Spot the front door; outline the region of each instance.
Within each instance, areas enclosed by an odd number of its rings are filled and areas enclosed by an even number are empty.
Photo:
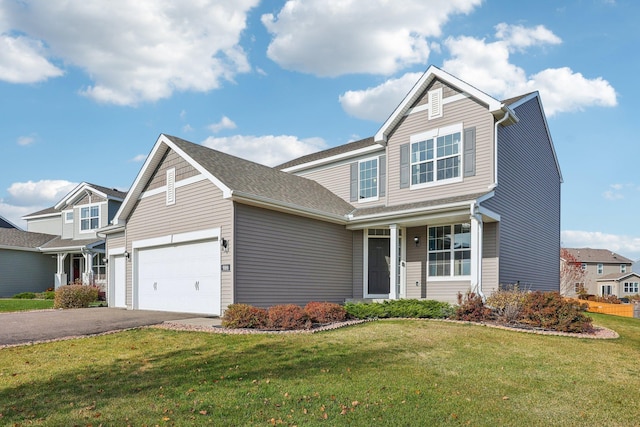
[[[81,279],[81,275],[83,267],[83,257],[81,256],[73,256],[72,261],[72,282],[74,282]]]
[[[390,292],[390,239],[386,238],[376,238],[368,237],[368,284],[367,293],[370,295],[388,295]]]
[[[612,294],[612,286],[610,285],[603,285],[602,288],[602,296],[608,296]]]

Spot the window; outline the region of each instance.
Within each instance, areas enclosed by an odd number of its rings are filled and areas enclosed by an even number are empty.
[[[597,264],[597,273],[598,275],[602,275],[603,273],[603,265],[604,264],[601,263]]]
[[[428,268],[429,276],[443,277],[452,276],[466,276],[470,275],[471,269],[471,251],[470,247],[471,239],[471,228],[469,223],[433,227],[429,227],[428,238],[428,245],[429,251],[428,258],[429,266]]]
[[[91,230],[99,228],[100,220],[100,205],[93,205],[95,206],[82,207],[80,210],[80,231],[86,231]]]
[[[359,192],[358,194],[359,200],[370,199],[374,199],[378,197],[378,159],[375,158],[364,160],[359,162],[359,175],[358,184]]]
[[[457,125],[417,135],[411,136],[411,186],[422,185],[426,185],[461,178],[462,125]]]
[[[625,293],[635,294],[639,294],[640,284],[637,282],[624,282],[623,289]]]
[[[620,264],[620,273],[626,273],[627,268],[626,264]]]
[[[97,253],[93,255],[93,260],[92,262],[93,268],[92,268],[95,281],[96,279],[101,281],[106,279],[106,265],[104,262],[104,254]]]
[[[582,263],[581,266],[582,271],[586,271],[587,269],[587,265],[586,263]]]
[[[585,291],[584,283],[582,282],[577,282],[579,283],[575,283],[574,288],[575,293],[580,294],[580,293],[584,293]]]
[[[67,211],[64,213],[65,223],[72,223],[74,215],[73,216],[73,211]]]

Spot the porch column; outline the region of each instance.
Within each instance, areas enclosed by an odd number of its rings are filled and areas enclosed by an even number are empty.
[[[484,299],[485,296],[482,290],[482,251],[483,229],[483,224],[482,217],[479,213],[473,212],[476,208],[472,205],[472,213],[470,217],[471,225],[471,291],[479,295]]]
[[[93,254],[89,252],[84,252],[83,254],[85,262],[84,263],[84,270],[82,273],[82,281],[84,285],[88,285],[93,283]]]
[[[67,285],[67,277],[64,271],[64,261],[68,253],[57,253],[57,271],[54,277],[54,285],[55,289],[63,285]]]
[[[395,300],[398,299],[397,281],[398,271],[398,231],[397,224],[392,224],[389,226],[390,230],[390,261],[389,265],[390,275],[390,288],[389,299]]]

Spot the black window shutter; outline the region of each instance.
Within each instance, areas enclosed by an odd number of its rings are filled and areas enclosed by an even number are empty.
[[[407,188],[410,186],[409,177],[410,176],[409,171],[410,166],[409,157],[409,150],[410,144],[407,143],[400,146],[400,188]]]
[[[464,160],[463,158],[464,166],[464,177],[475,176],[476,172],[475,164],[476,156],[476,151],[475,147],[476,143],[476,127],[464,129]]]
[[[350,201],[358,201],[358,162],[355,162],[350,165],[351,169],[350,170]]]

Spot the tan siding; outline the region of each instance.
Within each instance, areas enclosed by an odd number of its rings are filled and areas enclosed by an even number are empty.
[[[427,284],[427,292],[426,299],[435,300],[453,303],[457,303],[457,297],[458,293],[465,294],[470,288],[470,281],[440,281],[430,280]]]
[[[27,231],[47,234],[58,235],[62,235],[62,219],[60,215],[39,219],[32,219],[27,221]]]
[[[603,274],[597,274],[597,263],[588,263],[586,267],[584,279],[585,287],[586,291],[590,294],[594,294],[595,295],[600,294],[600,288],[603,282],[597,282],[597,280],[610,274],[618,274],[623,275],[620,272],[620,263],[612,264],[603,263]],[[627,264],[627,273],[631,272],[631,266]]]
[[[499,271],[499,263],[497,247],[498,231],[498,223],[487,223],[483,224],[483,246],[482,269],[482,287],[483,293],[488,296],[499,287],[498,277]]]
[[[339,225],[327,223],[311,219],[240,204],[235,204],[236,242],[236,302],[265,307],[277,304],[290,303],[303,305],[310,301],[326,301],[340,303],[349,298],[353,298],[353,256],[352,249],[353,241],[352,232]]]
[[[82,205],[92,204],[101,202],[106,201],[106,198],[94,193],[91,193],[91,195],[87,194],[84,197],[74,204],[74,207],[78,207]]]
[[[423,94],[413,106],[418,106],[428,104],[428,92],[431,90],[441,88],[443,89],[443,101],[448,97],[456,95],[461,93],[460,91],[447,85],[442,82],[438,80],[434,80],[424,92]]]
[[[152,176],[145,190],[146,191],[161,187],[166,185],[166,171],[174,167],[176,171],[175,180],[177,182],[192,176],[198,175],[200,173],[195,168],[173,150],[169,150],[165,155],[161,163]]]
[[[233,271],[233,260],[232,203],[228,200],[222,199],[222,192],[209,181],[205,180],[185,186],[176,188],[176,204],[167,206],[164,193],[151,196],[139,200],[127,224],[127,237],[126,250],[132,253],[131,242],[174,234],[190,232],[221,227],[221,237],[231,240],[231,250],[227,253],[221,253],[221,264],[230,264]],[[232,275],[224,272],[221,276],[222,295],[221,300],[223,308],[232,302]],[[127,294],[126,299],[128,308],[132,306],[132,263],[128,261],[126,274],[127,286]]]
[[[106,240],[106,244],[107,252],[116,248],[121,248],[125,247],[125,232],[118,232],[120,233],[108,234]]]
[[[450,197],[487,191],[493,179],[493,117],[483,106],[467,98],[444,105],[444,114],[442,118],[428,120],[428,111],[423,111],[409,115],[402,120],[389,139],[387,156],[388,162],[388,205],[394,205]],[[400,189],[400,145],[410,142],[410,136],[432,129],[462,123],[463,128],[476,127],[476,175],[472,177],[467,177],[461,182],[434,186],[429,188],[417,189]]]
[[[427,239],[427,226],[419,227],[407,228],[406,233],[406,297],[413,299],[426,298]],[[414,237],[418,237],[421,241],[417,247],[414,242]]]

